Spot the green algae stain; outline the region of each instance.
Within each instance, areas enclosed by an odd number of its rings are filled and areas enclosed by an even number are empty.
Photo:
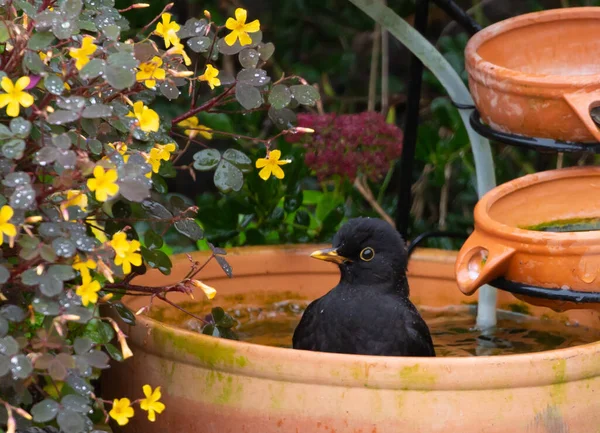
[[[285,395],[285,390],[286,386],[285,383],[280,382],[278,383],[268,385],[270,397],[271,408],[276,409],[281,409],[283,405],[285,398],[284,393]]]
[[[399,373],[399,377],[404,383],[405,389],[409,388],[413,385],[419,384],[420,385],[431,385],[435,384],[436,380],[436,376],[421,369],[421,367],[418,363],[414,365],[409,367],[405,367],[401,369]]]
[[[526,230],[556,232],[572,232],[591,231],[600,230],[600,218],[575,218],[571,219],[565,219],[552,221],[530,226],[526,226],[518,227]]]
[[[558,405],[562,404],[566,402],[566,362],[565,358],[560,360],[556,361],[552,368],[554,372],[554,383],[555,384],[551,385],[550,394],[551,399],[554,405]]]
[[[175,333],[167,328],[158,328],[152,333],[155,344],[166,352],[171,351],[180,352],[194,357],[210,367],[227,366],[231,367],[235,366],[243,368],[249,364],[248,359],[244,356],[236,355],[236,348],[224,347],[218,339],[214,341],[190,341],[189,337]]]
[[[509,310],[513,312],[522,314],[527,315],[531,315],[529,307],[524,303],[514,303],[508,305]]]

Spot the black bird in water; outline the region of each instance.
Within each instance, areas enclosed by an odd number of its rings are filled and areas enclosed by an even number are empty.
[[[311,256],[318,259],[337,263],[341,271],[340,283],[324,296],[310,303],[293,335],[293,348],[307,350],[326,352],[390,356],[436,356],[428,327],[409,298],[409,288],[406,275],[407,255],[405,244],[400,234],[389,224],[383,220],[371,218],[356,218],[348,221],[334,237],[333,248],[314,252]]]

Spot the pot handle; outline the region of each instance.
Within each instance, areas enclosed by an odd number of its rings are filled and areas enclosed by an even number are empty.
[[[600,129],[591,117],[590,113],[590,109],[600,105],[600,90],[589,92],[579,92],[562,95],[566,101],[572,108],[588,130],[594,136],[596,140],[600,142]]]
[[[460,290],[467,295],[471,295],[481,286],[504,274],[508,268],[509,260],[515,252],[513,248],[500,244],[479,232],[474,231],[467,240],[459,251],[455,265],[455,274],[457,283]]]

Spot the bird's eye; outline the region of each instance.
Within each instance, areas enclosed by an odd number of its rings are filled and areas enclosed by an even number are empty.
[[[374,250],[372,248],[368,247],[366,248],[365,248],[361,251],[360,256],[361,260],[366,261],[370,261],[374,258],[375,254]]]

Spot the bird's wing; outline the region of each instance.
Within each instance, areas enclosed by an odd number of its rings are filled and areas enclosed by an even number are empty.
[[[299,323],[294,332],[292,341],[294,349],[309,350],[316,350],[316,333],[318,326],[318,304],[321,299],[317,299],[309,304],[305,310]]]

